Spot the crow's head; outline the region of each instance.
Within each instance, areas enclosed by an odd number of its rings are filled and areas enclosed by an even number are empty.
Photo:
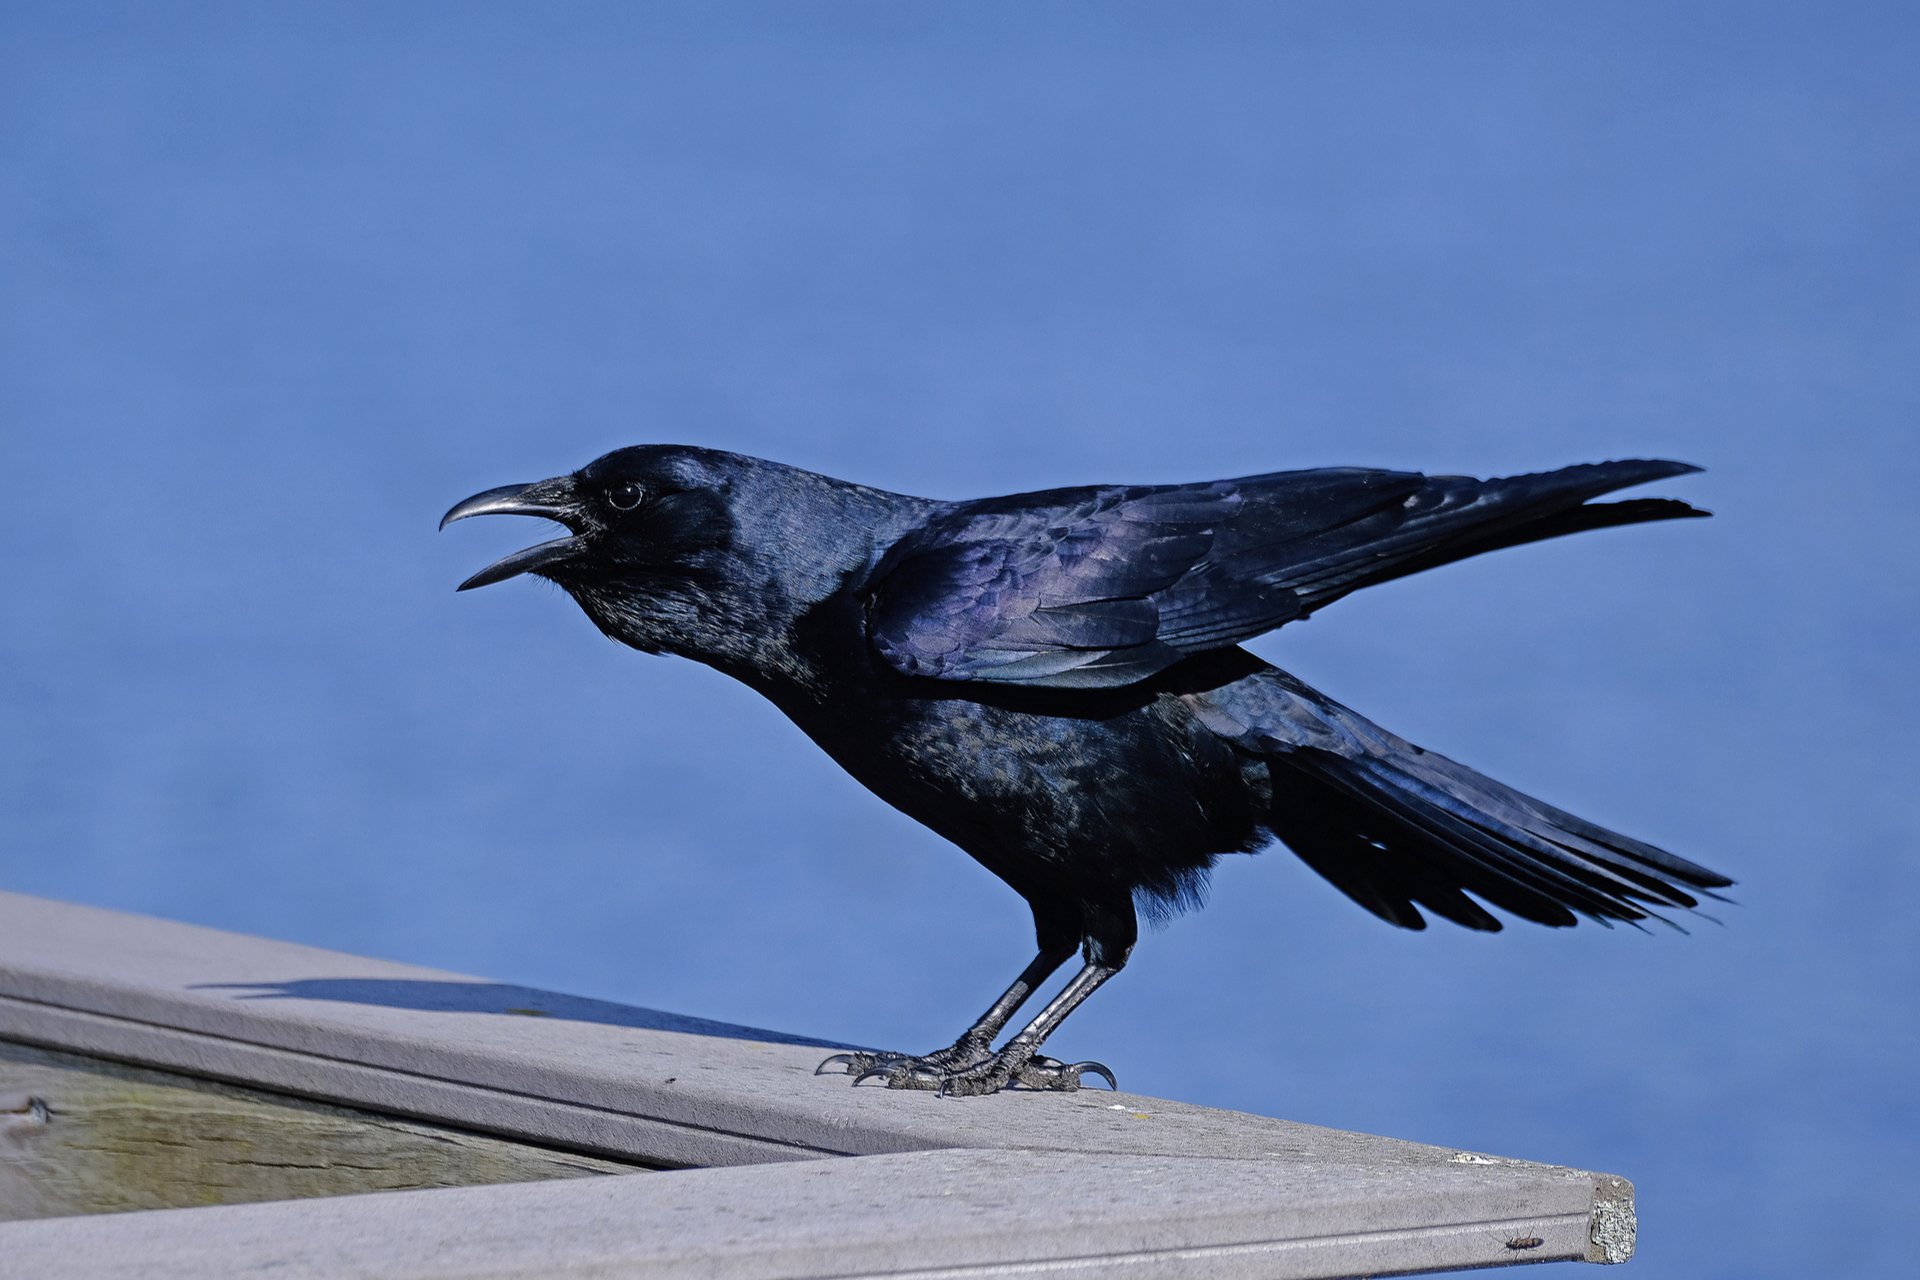
[[[729,669],[766,666],[793,620],[865,562],[888,495],[742,455],[682,446],[636,446],[607,454],[568,476],[487,490],[453,506],[440,525],[480,514],[535,515],[564,525],[569,534],[503,557],[459,584],[462,591],[529,573],[552,581],[568,592],[604,633],[642,651],[677,653]]]
[[[440,524],[489,513],[538,516],[565,526],[569,534],[503,557],[459,584],[461,591],[529,573],[549,579],[570,593],[605,633],[643,650],[682,650],[702,644],[702,619],[720,613],[732,584],[737,526],[731,510],[732,492],[751,460],[712,451],[672,446],[636,446],[607,454],[574,473],[548,480],[491,489],[456,504]]]
[[[735,456],[673,446],[638,446],[609,453],[569,476],[487,490],[457,504],[442,517],[441,526],[479,514],[535,515],[564,525],[572,536],[551,540],[500,559],[462,582],[462,591],[532,572],[569,588],[579,582],[645,581],[697,571],[713,562],[730,540],[733,528],[727,501],[734,477]]]

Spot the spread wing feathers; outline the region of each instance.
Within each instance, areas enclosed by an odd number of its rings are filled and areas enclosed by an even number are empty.
[[[1272,828],[1278,838],[1342,892],[1391,923],[1416,929],[1426,926],[1420,908],[1469,928],[1492,931],[1502,926],[1482,902],[1543,925],[1572,926],[1580,915],[1601,923],[1665,919],[1660,908],[1691,909],[1731,881],[1684,858],[1590,823],[1389,733],[1282,672],[1274,671],[1202,698],[1199,709],[1210,726],[1270,759],[1274,784]]]
[[[1130,684],[1184,656],[1163,631],[1159,597],[1202,564],[1214,544],[1215,529],[1231,521],[1242,503],[1231,483],[1177,487],[1071,490],[967,504],[896,545],[876,568],[870,593],[869,636],[879,656],[906,674],[948,679],[1095,686]]]
[[[1285,489],[1275,497],[1283,517],[1271,532],[1258,526],[1259,499],[1249,492],[1246,516],[1229,532],[1221,554],[1236,561],[1262,564],[1257,576],[1286,586],[1299,597],[1303,616],[1357,589],[1488,551],[1602,527],[1708,514],[1676,499],[1646,499],[1590,504],[1592,498],[1621,489],[1700,470],[1689,464],[1660,460],[1632,460],[1567,467],[1556,471],[1484,480],[1460,476],[1409,477],[1416,482],[1353,518],[1301,533],[1308,521]]]
[[[869,581],[869,635],[879,657],[905,674],[935,678],[1076,687],[1111,687],[1141,680],[1194,652],[1231,645],[1305,615],[1354,589],[1491,549],[1595,527],[1702,513],[1671,499],[1583,505],[1598,494],[1696,469],[1681,463],[1635,461],[1573,467],[1550,473],[1490,480],[1355,468],[1284,472],[1199,485],[1061,490],[957,505],[888,551]]]

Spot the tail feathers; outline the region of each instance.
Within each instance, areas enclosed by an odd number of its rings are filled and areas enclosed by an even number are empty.
[[[1692,909],[1728,880],[1700,866],[1580,820],[1555,821],[1556,810],[1429,752],[1419,762],[1444,764],[1454,786],[1448,790],[1392,762],[1352,759],[1311,749],[1287,755],[1289,796],[1276,797],[1276,834],[1314,869],[1374,913],[1404,927],[1424,927],[1416,904],[1465,927],[1497,931],[1501,924],[1465,893],[1526,920],[1557,927],[1574,925],[1580,915],[1603,924],[1661,918],[1660,908]]]
[[[1323,877],[1374,914],[1405,928],[1424,928],[1422,909],[1469,928],[1492,931],[1502,926],[1482,903],[1543,925],[1569,927],[1583,916],[1602,924],[1667,919],[1662,909],[1691,910],[1733,882],[1706,867],[1569,814],[1442,756],[1409,744],[1280,672],[1261,683],[1291,696],[1263,702],[1253,734],[1270,762],[1275,794],[1270,822],[1274,834]]]

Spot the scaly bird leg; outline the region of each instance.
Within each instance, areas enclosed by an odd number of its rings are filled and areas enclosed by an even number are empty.
[[[1029,1025],[1019,1032],[991,1057],[948,1076],[938,1087],[942,1095],[974,1096],[992,1093],[1013,1084],[1023,1088],[1058,1091],[1077,1091],[1083,1075],[1094,1074],[1104,1078],[1110,1088],[1118,1089],[1112,1070],[1098,1062],[1065,1063],[1037,1055],[1036,1050],[1069,1014],[1120,968],[1091,959]]]
[[[816,1067],[816,1076],[836,1069],[861,1078],[875,1071],[920,1071],[934,1082],[926,1087],[936,1087],[949,1073],[987,1059],[994,1041],[1012,1016],[1073,952],[1073,944],[1069,944],[1042,949],[1000,997],[949,1047],[919,1057],[887,1052],[855,1052],[832,1055]]]
[[[944,1096],[975,1096],[993,1093],[1012,1085],[1038,1090],[1077,1091],[1085,1073],[1103,1077],[1111,1087],[1118,1088],[1111,1069],[1097,1062],[1066,1063],[1037,1055],[1036,1049],[1055,1028],[1098,987],[1119,970],[1116,966],[1089,961],[1031,1023],[1009,1040],[999,1051],[967,1063],[952,1064],[936,1061],[938,1054],[919,1059],[880,1060],[855,1077],[855,1085],[868,1078],[881,1078],[889,1088],[936,1091]]]

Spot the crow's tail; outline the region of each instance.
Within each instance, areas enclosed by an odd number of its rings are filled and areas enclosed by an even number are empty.
[[[1409,929],[1426,926],[1420,907],[1473,930],[1499,930],[1501,923],[1482,902],[1544,925],[1569,926],[1581,916],[1600,922],[1664,919],[1658,908],[1690,909],[1732,881],[1702,866],[1577,817],[1389,733],[1281,671],[1270,670],[1201,696],[1200,712],[1210,727],[1267,757],[1275,790],[1270,825],[1275,835],[1318,873],[1374,914]]]

